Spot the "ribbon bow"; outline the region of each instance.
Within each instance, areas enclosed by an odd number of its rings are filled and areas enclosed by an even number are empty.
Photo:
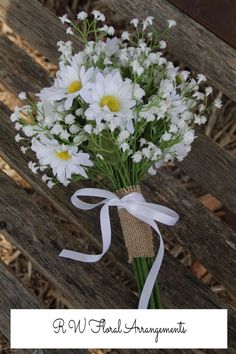
[[[93,188],[85,188],[75,192],[71,199],[72,204],[76,207],[83,210],[89,210],[101,205],[103,205],[100,212],[100,220],[102,239],[102,253],[95,255],[87,254],[69,250],[63,249],[59,256],[88,263],[97,262],[105,255],[109,248],[111,243],[111,228],[109,212],[109,207],[114,206],[118,208],[124,208],[131,214],[142,221],[150,225],[156,232],[159,236],[160,240],[159,248],[154,262],[147,277],[140,297],[138,309],[146,309],[158,274],[162,263],[164,252],[164,243],[159,229],[156,222],[157,221],[169,226],[175,225],[179,218],[178,214],[172,210],[164,206],[146,202],[142,194],[137,192],[133,192],[121,198],[109,191]],[[85,203],[78,198],[82,196],[99,197],[104,198],[101,202],[94,204]]]

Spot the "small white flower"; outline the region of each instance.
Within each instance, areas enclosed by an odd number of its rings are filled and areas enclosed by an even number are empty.
[[[172,136],[170,133],[166,132],[162,135],[162,140],[165,141],[167,141],[171,140]]]
[[[160,50],[161,49],[165,49],[167,47],[167,43],[163,40],[162,39],[159,43]]]
[[[143,74],[144,70],[144,69],[139,63],[137,60],[135,60],[131,63],[131,67],[132,67],[134,72],[139,76],[141,76]]]
[[[26,93],[24,92],[20,92],[18,96],[20,100],[25,100],[26,98]]]
[[[139,163],[142,159],[142,155],[141,151],[138,151],[134,153],[131,158],[132,158],[135,163]]]
[[[142,150],[143,157],[144,156],[149,159],[151,158],[152,153],[150,148],[148,147],[144,148]]]
[[[204,124],[205,124],[207,120],[205,116],[196,115],[195,113],[194,118],[194,123],[199,125]]]
[[[24,155],[28,149],[28,147],[21,146],[20,149],[20,150]]]
[[[139,21],[139,19],[135,18],[134,18],[130,21],[130,25],[131,24],[136,28],[137,28]]]
[[[168,23],[168,27],[169,29],[175,26],[176,26],[176,21],[172,20],[168,20],[167,23]]]
[[[128,151],[130,151],[130,148],[128,143],[125,142],[121,144],[120,147],[123,152]]]
[[[155,169],[152,165],[148,170],[148,174],[152,176],[156,175],[157,172],[156,167]]]
[[[204,100],[205,97],[203,93],[202,92],[198,92],[198,91],[194,93],[192,97],[194,97],[198,100]]]
[[[15,140],[17,142],[19,142],[25,138],[21,137],[19,133],[17,135],[16,133]]]
[[[46,181],[51,180],[51,177],[50,177],[45,174],[43,174],[42,177],[43,182],[48,182]]]
[[[53,174],[62,184],[67,185],[71,178],[72,174],[80,175],[87,178],[85,168],[93,165],[91,160],[89,154],[78,151],[78,146],[71,146],[57,143],[58,141],[49,139],[45,136],[42,136],[40,140],[34,139],[32,141],[32,150],[35,151],[37,157],[39,161],[40,165],[48,165],[52,168]]]
[[[143,22],[143,30],[144,30],[149,26],[153,24],[153,21],[154,17],[150,16],[148,16]]]
[[[17,122],[19,120],[20,116],[20,111],[19,107],[15,107],[15,109],[13,113],[11,114],[10,119],[13,123]]]
[[[114,27],[106,25],[102,26],[104,27],[99,28],[99,31],[107,33],[107,34],[112,36],[113,34],[114,36],[115,31]]]
[[[32,137],[35,133],[34,128],[34,126],[30,125],[25,125],[27,126],[23,126],[22,131],[23,129],[24,134],[28,137]]]
[[[50,179],[47,183],[48,188],[51,189],[55,184],[56,183],[51,180],[53,179]]]
[[[193,141],[195,137],[194,135],[194,131],[190,129],[191,130],[188,130],[185,134],[184,133],[183,140],[186,145],[190,145]]]
[[[199,84],[201,82],[205,82],[207,80],[205,76],[206,75],[200,74],[197,75],[197,81],[198,79],[197,84]]]
[[[74,34],[71,28],[72,27],[68,27],[66,30],[66,33],[72,35]]]
[[[208,87],[207,86],[205,90],[206,96],[206,97],[213,93],[213,88],[209,86]]]
[[[35,162],[31,161],[29,161],[28,164],[29,169],[35,174],[37,171],[39,167],[37,166]]]
[[[81,134],[77,134],[73,139],[73,143],[76,145],[80,145],[85,139],[85,136],[82,132]]]
[[[73,124],[75,120],[75,116],[71,114],[69,114],[65,116],[65,123],[68,124]]]
[[[86,19],[88,16],[86,12],[84,11],[82,11],[77,14],[77,18],[78,20],[82,20],[82,21]]]
[[[92,13],[92,14],[97,21],[101,21],[103,22],[105,21],[105,17],[104,14],[97,10],[93,10]]]
[[[92,125],[90,124],[86,124],[88,125],[85,125],[83,129],[84,131],[85,132],[90,134],[92,131]]]
[[[153,16],[149,16],[146,18],[146,22],[150,25],[154,24],[153,23],[154,17]]]
[[[69,129],[69,130],[71,134],[75,134],[79,132],[80,130],[80,129],[77,125],[73,124],[75,125],[71,125]]]
[[[136,100],[141,100],[145,94],[145,91],[137,84],[135,84],[133,90],[133,95]]]
[[[112,63],[112,62],[109,58],[105,58],[104,61],[104,65],[111,65]]]
[[[75,113],[77,116],[81,116],[83,113],[83,109],[82,108],[78,108],[75,112]]]
[[[72,21],[68,19],[67,14],[62,15],[64,16],[59,17],[60,20],[62,24],[66,23],[70,24],[71,22]]]
[[[18,122],[15,123],[15,129],[17,130],[19,130],[24,126]]]
[[[213,103],[213,105],[217,108],[222,108],[223,105],[221,100],[218,98],[216,98]]]
[[[120,143],[124,141],[129,138],[130,134],[127,130],[123,130],[123,132],[122,130],[118,137],[118,142]]]
[[[122,40],[129,40],[130,38],[130,33],[126,31],[124,32],[123,32],[121,36]]]

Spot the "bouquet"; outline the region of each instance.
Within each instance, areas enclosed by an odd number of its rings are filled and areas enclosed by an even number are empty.
[[[78,208],[87,210],[103,204],[100,215],[103,244],[103,252],[98,255],[89,255],[69,250],[62,250],[61,256],[85,262],[97,262],[107,251],[111,241],[111,229],[109,217],[109,206],[117,206],[130,262],[132,262],[138,289],[141,294],[139,308],[161,308],[162,306],[156,278],[161,265],[164,249],[163,242],[156,221],[169,225],[174,225],[178,219],[178,215],[166,207],[146,202],[141,193],[140,182],[149,175],[154,176],[163,163],[176,159],[180,161],[190,152],[192,143],[195,138],[194,125],[204,124],[212,105],[220,107],[222,103],[217,99],[208,105],[208,96],[212,94],[212,88],[205,85],[206,77],[200,73],[194,80],[188,70],[181,70],[163,56],[163,51],[166,47],[165,37],[176,24],[173,20],[167,21],[167,29],[161,33],[153,27],[153,17],[148,17],[143,21],[136,19],[131,20],[131,30],[122,33],[120,38],[114,36],[114,28],[105,24],[105,17],[101,12],[94,10],[90,16],[84,12],[79,13],[76,21],[72,21],[65,15],[61,17],[61,22],[67,25],[67,33],[79,39],[84,46],[83,50],[75,52],[70,41],[58,43],[60,53],[59,68],[52,86],[43,89],[35,96],[21,92],[18,97],[25,103],[21,108],[17,107],[11,117],[17,130],[21,130],[24,135],[16,134],[16,140],[22,143],[21,150],[24,154],[29,147],[36,153],[37,162],[28,162],[32,172],[43,171],[42,178],[51,189],[56,182],[65,185],[85,179],[89,179],[100,183],[104,189],[88,188],[79,190],[72,197],[72,203]],[[160,240],[158,253],[155,257],[151,227],[155,230]],[[103,198],[102,202],[97,204],[88,204],[78,198],[82,196]]]

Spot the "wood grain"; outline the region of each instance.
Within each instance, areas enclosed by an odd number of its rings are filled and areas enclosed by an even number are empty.
[[[57,49],[56,43],[59,41],[64,41],[71,40],[77,48],[81,47],[80,43],[71,36],[68,36],[65,32],[66,26],[61,24],[58,18],[44,6],[35,0],[0,0],[0,20],[5,22],[18,34],[22,37],[37,50],[52,62],[57,63],[60,54]]]
[[[168,38],[168,43],[170,51],[179,61],[187,65],[192,69],[206,75],[210,83],[235,101],[236,97],[235,83],[236,79],[236,50],[229,45],[178,9],[166,0],[145,0],[135,0],[131,1],[127,0],[105,0],[105,3],[112,9],[128,19],[135,17],[143,19],[147,16],[154,16],[157,28],[161,31],[167,28],[167,20],[172,19],[176,21],[177,25],[173,30]]]
[[[39,65],[21,49],[19,48],[12,42],[7,38],[3,36],[0,36],[0,64],[1,68],[0,73],[0,79],[3,84],[11,91],[13,90],[17,96],[23,89],[25,86],[27,92],[36,92],[40,91],[44,82],[45,86],[49,86],[52,80],[49,77],[45,70]]]
[[[209,192],[216,197],[229,209],[236,213],[236,157],[235,157],[223,149],[211,139],[209,138],[199,131],[197,131],[197,138],[193,143],[191,152],[178,166]]]
[[[216,0],[212,1],[198,0],[187,1],[183,0],[167,0],[171,3],[187,14],[198,22],[221,38],[232,46],[236,49],[236,29],[235,25],[236,19],[236,2],[233,0]]]
[[[10,309],[34,309],[43,308],[43,305],[40,300],[35,297],[32,292],[25,288],[25,286],[21,283],[4,263],[0,259],[0,286],[1,290],[0,301],[0,328],[5,337],[9,339],[10,337]]]

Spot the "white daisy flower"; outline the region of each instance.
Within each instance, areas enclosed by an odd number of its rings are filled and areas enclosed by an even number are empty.
[[[78,151],[78,147],[74,146],[61,145],[55,140],[51,140],[44,136],[40,140],[34,139],[32,141],[32,150],[35,151],[37,157],[39,161],[40,165],[44,165],[52,167],[53,174],[62,184],[67,185],[69,182],[73,174],[80,175],[83,177],[87,178],[87,175],[84,166],[88,167],[93,165],[91,160],[89,154]]]
[[[95,82],[91,84],[90,89],[82,92],[81,96],[89,105],[88,109],[84,112],[87,118],[96,120],[97,124],[101,123],[102,120],[109,122],[116,120],[117,124],[122,128],[126,128],[125,124],[127,124],[127,122],[132,115],[132,108],[135,104],[135,99],[134,101],[132,97],[133,91],[133,85],[130,79],[123,80],[119,71],[115,70],[110,73],[106,75],[99,73],[96,75]]]
[[[81,95],[82,91],[87,89],[87,85],[95,69],[91,68],[90,67],[87,71],[84,66],[80,67],[80,68],[75,65],[72,66],[68,65],[61,68],[53,86],[48,88],[44,88],[38,96],[39,96],[41,100],[47,99],[48,100],[57,101],[65,99],[65,109],[67,110],[71,108],[74,99],[79,95]]]

